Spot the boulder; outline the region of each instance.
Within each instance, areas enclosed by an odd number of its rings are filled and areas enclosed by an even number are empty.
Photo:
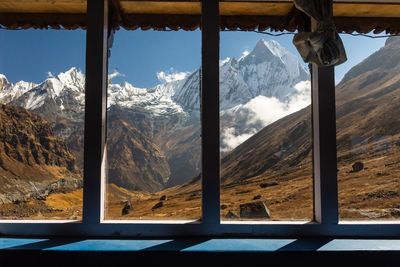
[[[160,197],[160,201],[164,201],[167,200],[167,196],[165,195],[164,195]]]
[[[270,212],[265,203],[266,202],[261,201],[257,201],[257,202],[246,203],[240,205],[240,218],[253,219],[266,219],[270,218]]]
[[[127,202],[126,200],[124,206],[122,210],[122,215],[126,215],[130,213],[132,209],[132,206],[130,201],[128,200]]]
[[[160,208],[164,206],[164,203],[161,201],[159,202],[152,207],[152,211],[153,210]]]
[[[352,172],[356,172],[360,171],[364,169],[364,164],[362,162],[358,161],[359,162],[355,162],[352,166]]]
[[[269,186],[275,186],[279,184],[277,181],[270,181],[272,182],[262,183],[259,185],[261,188],[271,187]]]
[[[224,217],[226,219],[238,219],[239,217],[236,213],[230,210],[228,212]]]

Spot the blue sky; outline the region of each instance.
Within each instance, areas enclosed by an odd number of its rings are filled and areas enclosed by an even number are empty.
[[[116,33],[109,63],[109,72],[120,72],[121,76],[114,78],[114,82],[128,81],[137,87],[151,87],[161,82],[156,75],[162,72],[168,74],[193,71],[200,67],[201,59],[201,34],[199,30],[191,32],[180,31],[176,32],[140,31],[129,31],[121,30]],[[85,68],[85,31],[81,30],[70,31],[66,30],[59,31],[55,30],[26,30],[16,31],[0,30],[0,72],[6,75],[11,82],[16,82],[20,80],[31,81],[38,83],[46,79],[49,72],[56,74],[67,70],[74,65],[84,72]],[[251,32],[221,32],[220,41],[220,59],[234,56],[238,58],[243,55],[243,51],[251,51],[259,39],[269,40],[274,39],[279,42],[291,52],[298,55],[296,50],[292,43],[293,35],[286,35],[278,37],[272,37],[268,35]],[[348,61],[336,68],[337,83],[350,68],[384,45],[385,38],[375,39],[345,35],[341,35],[347,51]]]

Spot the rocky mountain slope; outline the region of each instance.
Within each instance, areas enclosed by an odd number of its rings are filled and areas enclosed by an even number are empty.
[[[151,130],[148,120],[140,119],[141,114],[138,115],[138,119],[132,122],[135,115],[123,112],[117,107],[112,107],[109,112],[108,117],[109,121],[108,126],[107,154],[108,168],[108,183],[112,183],[118,186],[132,190],[144,190],[150,192],[158,191],[162,189],[170,176],[170,169],[166,158],[162,151],[151,139]]]
[[[32,197],[37,197],[44,198],[51,193],[58,191],[80,188],[83,184],[75,165],[75,159],[64,142],[60,138],[56,137],[50,124],[40,117],[22,108],[10,105],[0,105],[0,182],[2,186],[0,188],[0,204],[9,203],[13,202],[24,201]]]
[[[339,162],[352,156],[353,150],[367,145],[363,153],[372,153],[387,149],[396,142],[400,131],[400,117],[396,115],[400,113],[400,38],[393,37],[388,39],[385,46],[357,65],[350,70],[336,88],[337,145]],[[308,107],[281,119],[269,125],[235,149],[222,159],[221,177],[223,182],[232,182],[280,170],[286,170],[311,161],[311,131],[310,108]]]

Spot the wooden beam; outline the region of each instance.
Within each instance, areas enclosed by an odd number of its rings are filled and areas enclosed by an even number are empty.
[[[84,179],[83,202],[83,223],[94,224],[99,224],[103,218],[104,202],[105,193],[104,190],[105,184],[106,144],[106,123],[107,79],[108,72],[107,68],[108,42],[108,0],[88,0],[87,29],[86,52],[86,74],[85,97],[85,123],[84,146]]]
[[[85,14],[87,10],[86,5],[87,0],[56,0],[58,1],[50,0],[17,0],[19,1],[11,0],[0,0],[0,12],[19,13],[52,13],[75,14]]]
[[[336,155],[336,125],[335,102],[335,92],[334,67],[319,67],[315,64],[312,64],[312,102],[313,124],[313,140],[314,184],[314,211],[315,221],[320,223],[333,224],[338,222],[337,160]]]
[[[380,18],[378,17],[385,18],[400,18],[400,3],[394,4],[371,4],[349,3],[337,3],[333,5],[333,15],[336,17],[362,17],[366,18],[369,17]]]
[[[201,23],[202,33],[202,57],[201,80],[201,120],[202,176],[202,219],[203,223],[213,225],[220,224],[220,143],[219,96],[219,15],[218,0],[202,1],[202,19]]]
[[[196,15],[201,15],[201,2],[168,2],[146,1],[121,1],[121,5],[122,9],[125,14],[175,14]]]
[[[172,1],[168,2],[160,1],[121,1],[121,5],[125,14],[174,14],[197,15],[201,15],[201,2],[186,2]],[[271,3],[267,2],[219,2],[220,15],[263,15],[278,16],[287,15],[293,7],[293,3],[282,2],[282,3],[275,2]]]
[[[311,67],[312,103],[312,119],[313,153],[314,215],[314,220],[319,223],[324,224],[338,224],[338,202],[337,169],[336,132],[335,80],[334,67],[320,67],[313,63]],[[318,26],[315,20],[311,19],[311,31],[317,30]],[[332,17],[332,8],[329,13],[323,16]]]
[[[293,3],[287,3],[281,2],[283,3],[253,2],[220,2],[220,14],[225,16],[226,15],[259,15],[280,16],[284,16],[288,14],[294,7]]]

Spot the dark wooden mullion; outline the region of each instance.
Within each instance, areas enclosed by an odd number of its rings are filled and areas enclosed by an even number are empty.
[[[100,223],[103,218],[104,196],[104,184],[106,151],[105,147],[106,137],[105,129],[106,125],[107,69],[107,59],[108,49],[107,45],[108,29],[108,0],[87,0],[87,28],[86,51],[86,74],[85,97],[85,123],[84,146],[84,179],[83,202],[83,223],[94,224]]]
[[[327,67],[321,68],[314,64],[312,66],[312,99],[313,103],[312,107],[313,117],[313,145],[314,149],[313,153],[314,165],[314,214],[316,222],[330,224],[338,222],[338,201],[337,178],[336,138],[335,94],[334,71],[334,67]]]
[[[313,141],[314,205],[314,220],[319,223],[324,224],[338,224],[338,197],[337,174],[336,128],[335,86],[334,67],[320,67],[312,63],[312,107]],[[311,30],[315,32],[318,28],[317,22],[311,18]],[[328,14],[323,15],[333,18],[333,5],[331,0],[330,2],[331,7]]]
[[[202,60],[201,83],[201,123],[202,167],[202,222],[208,224],[220,224],[220,147],[219,102],[219,0],[202,0],[202,6],[201,28],[202,36]]]

